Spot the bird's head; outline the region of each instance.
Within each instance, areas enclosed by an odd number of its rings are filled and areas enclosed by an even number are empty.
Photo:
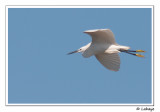
[[[87,49],[88,49],[91,44],[92,43],[88,43],[88,44],[82,47],[77,50],[70,52],[69,51],[68,56],[69,54],[78,53],[82,52],[82,53]]]
[[[75,53],[85,52],[83,51],[85,51],[83,47],[79,48],[79,49],[68,53],[68,55]]]

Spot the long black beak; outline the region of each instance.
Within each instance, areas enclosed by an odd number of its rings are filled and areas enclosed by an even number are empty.
[[[68,55],[75,53],[79,52],[78,51],[78,50],[74,51],[73,51],[67,54]]]

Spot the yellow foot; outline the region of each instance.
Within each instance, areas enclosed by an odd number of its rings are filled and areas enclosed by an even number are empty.
[[[143,50],[136,50],[136,52],[146,52]]]
[[[135,55],[139,57],[144,57],[144,55],[138,54]]]

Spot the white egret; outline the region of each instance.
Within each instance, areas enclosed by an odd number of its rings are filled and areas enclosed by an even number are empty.
[[[132,52],[146,52],[142,50],[128,50],[131,48],[127,46],[123,46],[116,43],[115,40],[113,32],[109,29],[98,29],[96,30],[88,30],[83,32],[89,34],[92,38],[92,42],[91,42],[88,44],[75,51],[69,53],[67,54],[71,54],[81,52],[83,56],[83,57],[87,58],[93,55],[97,58],[102,65],[110,70],[114,71],[118,71],[120,68],[120,58],[118,54],[118,53],[122,52],[126,53],[140,57],[144,57],[143,55],[134,53]]]

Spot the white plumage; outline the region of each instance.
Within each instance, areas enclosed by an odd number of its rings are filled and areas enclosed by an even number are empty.
[[[131,48],[127,46],[122,46],[116,43],[113,32],[109,29],[99,29],[95,30],[88,30],[83,32],[89,34],[92,38],[92,42],[86,45],[75,51],[68,53],[69,54],[75,53],[78,52],[82,52],[82,55],[86,58],[91,57],[89,56],[95,55],[95,56],[97,59],[102,65],[110,70],[114,71],[118,71],[120,68],[120,58],[118,54],[120,52],[124,52],[130,54],[135,55],[139,57],[143,57],[143,55],[131,53],[132,52],[145,52],[142,50],[136,50],[138,51],[129,50],[127,50]]]
[[[97,59],[97,61],[98,59],[100,63],[105,67],[109,69],[114,71],[118,71],[120,67],[120,58],[118,54],[118,53],[109,54],[105,53],[101,53],[103,54],[99,54],[95,55]]]

